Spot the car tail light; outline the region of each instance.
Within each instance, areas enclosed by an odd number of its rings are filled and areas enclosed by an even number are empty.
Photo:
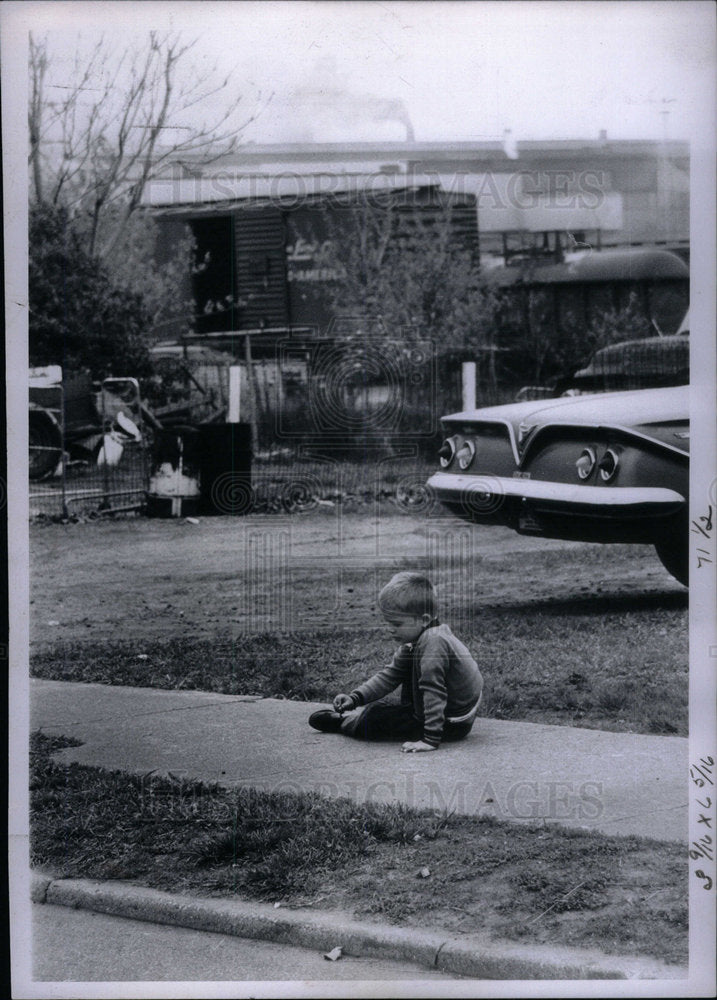
[[[446,468],[451,463],[456,451],[455,439],[452,437],[445,440],[438,453],[440,464],[442,468]]]
[[[617,471],[619,462],[619,457],[613,449],[608,449],[600,461],[598,465],[600,472],[601,479],[606,482],[610,481],[615,475]]]
[[[581,480],[587,480],[593,471],[597,460],[595,451],[591,448],[587,447],[582,452],[576,463],[576,467],[578,476]]]
[[[474,444],[470,441],[466,440],[457,453],[458,464],[461,470],[464,470],[468,468],[473,460],[476,450]]]

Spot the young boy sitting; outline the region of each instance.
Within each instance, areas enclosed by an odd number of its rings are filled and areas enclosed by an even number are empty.
[[[391,664],[378,672],[349,694],[338,693],[333,700],[333,709],[320,710],[310,715],[309,724],[319,731],[340,733],[362,740],[403,739],[402,752],[424,752],[436,750],[442,741],[463,739],[471,730],[482,695],[483,680],[475,661],[464,644],[455,636],[447,625],[439,624],[433,587],[425,576],[411,572],[402,572],[395,575],[380,592],[378,601],[380,610],[391,631],[392,638],[400,643]],[[401,705],[377,703],[377,700],[402,685]]]

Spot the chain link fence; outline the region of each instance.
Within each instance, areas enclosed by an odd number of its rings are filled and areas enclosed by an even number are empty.
[[[78,376],[62,382],[60,368],[52,367],[31,373],[30,384],[29,440],[29,508],[31,517],[67,518],[97,516],[102,513],[141,510],[144,505],[149,478],[152,431],[145,421],[138,382],[133,378],[107,379],[96,390],[87,376]]]

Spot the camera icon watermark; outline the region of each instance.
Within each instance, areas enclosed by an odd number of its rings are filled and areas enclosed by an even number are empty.
[[[251,473],[247,471],[233,470],[220,473],[206,488],[213,512],[218,514],[245,515],[255,513],[283,513],[287,514],[304,513],[317,508],[322,502],[322,495],[328,488],[320,477],[312,472],[290,467],[285,471],[270,473]]]
[[[461,490],[459,504],[469,516],[474,516],[478,518],[486,518],[497,513],[505,504],[505,493],[503,485],[498,478],[488,475],[478,475],[468,486]]]
[[[314,434],[333,444],[352,440],[358,435],[376,438],[387,435],[400,435],[402,440],[413,441],[434,435],[437,420],[436,403],[436,351],[432,340],[398,337],[392,338],[362,332],[361,322],[357,321],[354,336],[339,338],[335,329],[325,337],[299,345],[289,340],[277,344],[277,365],[279,369],[297,371],[296,387],[302,390],[291,399],[283,395],[278,399],[276,427],[277,438],[285,440]]]

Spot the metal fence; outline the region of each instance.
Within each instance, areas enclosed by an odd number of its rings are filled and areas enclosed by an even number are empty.
[[[363,506],[376,502],[395,503],[400,509],[415,510],[424,500],[423,487],[432,469],[441,405],[430,380],[408,400],[401,386],[305,383],[282,395],[276,369],[261,363],[256,365],[251,405],[246,407],[249,392],[244,375],[244,422],[251,412],[256,426],[250,477],[235,470],[222,473],[220,484],[202,483],[202,491],[211,489],[213,513],[299,512],[322,506]],[[70,383],[52,385],[31,393],[30,478],[29,507],[31,518],[82,519],[132,511],[143,512],[154,487],[159,440],[165,435],[153,424],[152,416],[159,414],[169,435],[181,435],[183,426],[200,426],[218,413],[221,424],[227,400],[228,367],[206,364],[194,370],[186,394],[176,393],[171,401],[151,411],[140,399],[139,385],[133,380],[107,380],[94,396]],[[127,433],[127,420],[138,432]],[[460,376],[454,390],[460,394]],[[448,408],[456,409],[458,398]]]
[[[408,367],[377,365],[375,352],[370,358],[380,377],[363,378],[372,367],[357,352],[317,359],[313,369],[258,360],[248,378],[245,365],[241,373],[241,421],[251,426],[251,476],[230,466],[221,470],[221,490],[212,488],[215,512],[238,513],[302,510],[322,504],[366,503],[375,500],[394,502],[403,509],[417,509],[426,501],[422,488],[432,469],[441,438],[440,416],[463,408],[460,360],[436,364],[428,351],[412,353]],[[140,388],[135,379],[107,379],[96,393],[85,379],[31,388],[30,435],[30,516],[79,518],[144,509],[151,487],[158,415],[166,428],[225,423],[229,399],[229,366],[213,362],[184,368],[180,379],[163,378],[159,405],[151,412],[140,398]],[[622,342],[597,352],[586,367],[552,384],[520,387],[497,379],[491,357],[476,366],[476,406],[487,406],[516,399],[542,399],[567,394],[678,384],[689,382],[689,337],[675,336]]]
[[[149,479],[151,447],[151,430],[144,422],[138,382],[133,379],[106,379],[98,392],[94,392],[85,378],[64,383],[30,385],[29,508],[31,517],[45,516],[67,518],[92,516],[103,513],[138,510],[144,505]]]

